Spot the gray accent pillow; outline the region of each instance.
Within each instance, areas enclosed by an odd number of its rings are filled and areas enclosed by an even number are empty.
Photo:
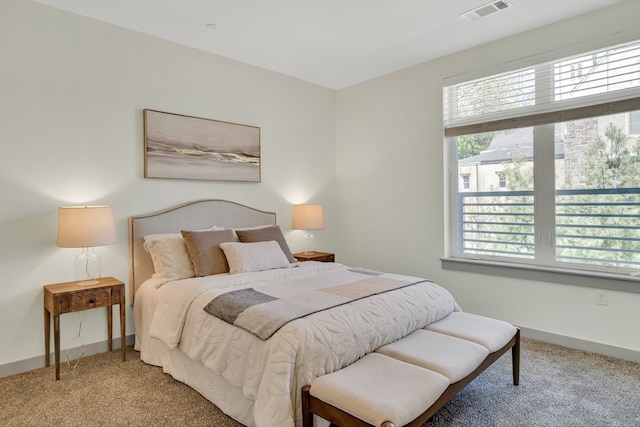
[[[233,231],[229,229],[221,230],[193,231],[181,230],[181,232],[191,258],[195,273],[195,276],[200,277],[229,272],[229,267],[224,253],[220,247],[221,243],[234,241]]]
[[[253,243],[257,242],[270,241],[272,240],[278,242],[283,252],[286,256],[290,263],[296,263],[297,261],[293,256],[279,226],[271,226],[273,227],[268,227],[256,229],[236,230],[236,233],[240,241],[244,243]]]

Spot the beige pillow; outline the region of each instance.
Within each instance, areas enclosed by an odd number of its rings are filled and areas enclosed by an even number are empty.
[[[186,245],[180,233],[167,233],[159,234],[147,235],[143,237],[144,241],[143,248],[150,254],[154,268],[153,278],[168,281],[194,277],[195,273]]]
[[[267,225],[262,225],[246,227],[237,228],[233,229],[234,231],[234,237],[236,242],[238,242],[240,241],[238,237],[237,232],[239,230],[243,231],[246,230],[253,230],[257,229],[266,228],[272,227],[272,225],[266,224]]]
[[[269,241],[277,241],[286,257],[290,263],[296,263],[297,261],[293,256],[283,235],[279,226],[271,226],[269,227],[254,229],[236,230],[236,233],[240,241],[244,243],[251,243]]]
[[[277,241],[268,241],[251,243],[231,242],[225,242],[220,244],[228,262],[230,273],[233,274],[253,272],[282,268],[289,268],[290,264]]]
[[[234,241],[233,231],[229,229],[221,230],[195,231],[181,231],[195,271],[195,276],[200,277],[229,272],[229,267],[225,256],[220,246],[221,243]]]

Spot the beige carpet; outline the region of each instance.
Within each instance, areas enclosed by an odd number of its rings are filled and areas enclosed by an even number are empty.
[[[477,378],[427,423],[425,427],[461,426],[640,426],[640,365],[628,362],[531,340],[523,339],[521,377],[521,386],[511,385],[511,360],[509,352]],[[198,426],[237,427],[241,425],[223,414],[195,391],[164,374],[161,368],[147,365],[140,361],[138,353],[129,348],[126,363],[121,363],[119,351],[82,358],[75,369],[64,363],[60,381],[54,381],[54,367],[44,368],[0,379],[0,426]]]

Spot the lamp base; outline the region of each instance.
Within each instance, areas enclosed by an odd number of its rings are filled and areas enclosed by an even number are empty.
[[[95,284],[99,281],[95,280],[101,276],[101,257],[90,247],[85,247],[79,255],[74,259],[76,280],[81,283],[86,282],[81,286]]]
[[[305,230],[305,237],[307,241],[307,250],[303,252],[303,254],[307,255],[313,253],[315,248],[314,247],[315,240],[314,236],[309,230]]]

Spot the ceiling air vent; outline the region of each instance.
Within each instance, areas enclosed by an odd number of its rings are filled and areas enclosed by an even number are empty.
[[[494,1],[471,10],[459,15],[465,20],[472,21],[479,19],[513,6],[510,2],[500,0]]]

